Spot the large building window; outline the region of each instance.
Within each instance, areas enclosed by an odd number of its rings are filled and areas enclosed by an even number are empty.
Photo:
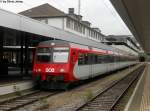
[[[67,28],[72,29],[74,29],[74,21],[69,18],[67,18],[66,24]]]
[[[82,29],[82,33],[85,34],[85,27],[83,25]]]
[[[68,17],[66,23],[67,28],[71,28],[71,21]]]
[[[74,22],[74,30],[77,31],[78,29],[78,23],[76,22]]]
[[[90,30],[88,28],[88,32],[87,30],[88,33],[89,38],[90,36]]]
[[[66,27],[80,33],[90,38],[92,38],[99,41],[103,38],[100,37],[100,33],[96,31],[95,32],[92,28],[84,26],[83,24],[78,21],[76,21],[70,18],[67,18],[66,21]]]
[[[42,20],[38,20],[44,23],[48,24],[48,19],[40,19]]]

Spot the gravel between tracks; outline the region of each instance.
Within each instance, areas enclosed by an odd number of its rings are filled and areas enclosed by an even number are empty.
[[[128,68],[122,71],[120,71],[118,72],[101,79],[97,80],[93,82],[91,82],[85,85],[83,85],[72,90],[64,92],[46,99],[42,100],[40,100],[31,105],[29,105],[20,109],[20,111],[75,111],[75,109],[76,109],[86,102],[95,95],[96,95],[100,92],[106,87],[108,86],[115,81],[120,79],[127,75],[130,72],[141,66],[141,64],[134,66],[131,68],[130,69]]]

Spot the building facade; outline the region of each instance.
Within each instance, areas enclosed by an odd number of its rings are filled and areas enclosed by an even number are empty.
[[[39,6],[19,13],[25,16],[27,16],[40,21],[47,24],[52,26],[74,34],[87,38],[95,41],[100,42],[104,40],[104,36],[101,32],[99,28],[93,28],[91,27],[91,23],[87,21],[83,21],[81,15],[78,15],[74,13],[74,8],[69,8],[68,14],[65,13],[55,8],[48,4],[44,4]]]

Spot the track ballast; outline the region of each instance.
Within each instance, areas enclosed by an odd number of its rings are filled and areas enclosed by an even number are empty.
[[[59,92],[46,92],[38,91],[34,91],[30,93],[25,95],[21,96],[11,99],[1,102],[0,103],[0,111],[9,111],[16,110],[20,108],[33,103],[41,99],[52,96],[58,93]]]

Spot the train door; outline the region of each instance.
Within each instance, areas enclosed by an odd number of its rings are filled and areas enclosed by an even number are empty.
[[[89,55],[89,62],[90,66],[89,64],[90,70],[89,74],[90,73],[89,79],[90,78],[92,78],[94,73],[93,67],[94,69],[94,63],[95,59],[94,61],[94,55],[90,54]]]
[[[86,59],[87,68],[89,69],[87,69],[88,73],[88,78],[92,78],[92,72],[93,74],[92,67],[92,55],[91,54],[87,54]]]
[[[79,53],[78,58],[78,69],[76,70],[78,70],[76,74],[78,78],[79,77],[81,79],[88,79],[91,75],[91,67],[89,63],[89,54],[85,53]]]
[[[98,55],[96,54],[90,54],[90,73],[92,78],[96,76],[99,72],[98,58]]]

